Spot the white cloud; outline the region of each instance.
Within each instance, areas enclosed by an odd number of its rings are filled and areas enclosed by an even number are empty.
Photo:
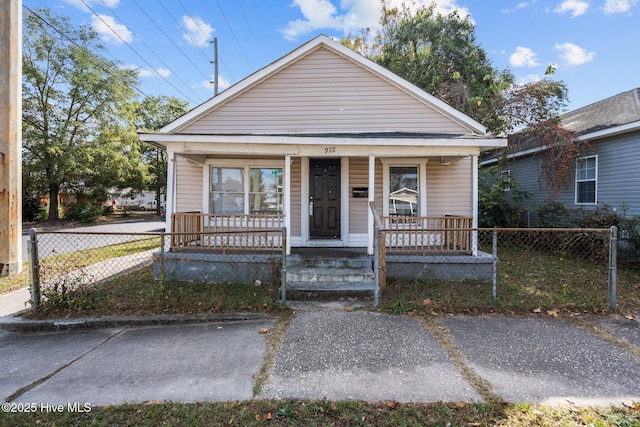
[[[181,18],[188,33],[183,33],[183,38],[191,45],[202,47],[208,46],[212,37],[214,30],[212,26],[201,19],[197,17],[191,17],[186,15]]]
[[[380,15],[380,0],[340,0],[340,11],[331,0],[293,0],[293,7],[299,8],[304,18],[291,21],[281,31],[284,37],[289,40],[295,40],[299,37],[319,29],[331,29],[346,32],[356,32],[363,28],[376,28]],[[457,10],[461,18],[470,17],[469,9],[457,6],[457,0],[437,0],[435,9],[438,13],[447,14]],[[430,5],[433,0],[417,0],[409,5],[412,9]],[[387,3],[389,7],[400,7],[406,0],[389,0]]]
[[[132,34],[125,25],[116,23],[113,17],[101,14],[97,16],[93,15],[92,18],[92,28],[99,34],[101,39],[106,42],[109,42],[120,45],[124,43],[130,43],[133,39]]]
[[[170,70],[162,68],[158,68],[154,70],[147,68],[142,68],[138,66],[133,64],[125,65],[124,64],[123,68],[133,70],[137,72],[139,77],[158,77],[167,78],[172,74]]]
[[[219,92],[229,87],[230,85],[229,81],[224,77],[224,76],[220,75],[218,77],[219,81],[218,82],[218,86]],[[214,84],[212,83],[214,80],[214,76],[212,75],[210,80],[206,80],[201,82],[201,87],[202,87],[208,90],[214,91]]]
[[[595,52],[590,52],[572,43],[564,43],[562,44],[556,44],[555,50],[559,52],[559,56],[566,61],[569,65],[581,65],[592,60],[595,56]]]
[[[622,13],[628,12],[631,8],[633,6],[639,1],[637,0],[606,0],[602,10],[607,14]]]
[[[536,59],[536,54],[529,48],[518,46],[515,52],[511,54],[509,58],[509,62],[512,66],[517,67],[533,67],[539,65]]]
[[[585,1],[577,0],[565,0],[562,4],[555,9],[554,12],[559,13],[571,12],[572,17],[576,17],[582,15],[587,12],[589,6],[589,2]]]

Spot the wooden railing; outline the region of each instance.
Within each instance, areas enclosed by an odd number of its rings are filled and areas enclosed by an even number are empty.
[[[282,228],[284,224],[284,216],[277,214],[205,214],[193,212],[173,213],[171,219],[171,249],[208,248],[219,249],[225,252],[231,249],[249,249],[254,250],[282,248],[283,242]]]
[[[472,253],[471,240],[471,230],[472,218],[460,216],[445,216],[441,217],[431,216],[424,217],[410,216],[381,216],[381,228],[385,235],[385,246],[388,253],[411,253],[423,255],[434,253],[452,252],[467,253]]]

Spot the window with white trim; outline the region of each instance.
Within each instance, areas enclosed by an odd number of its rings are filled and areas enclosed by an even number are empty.
[[[583,157],[576,159],[576,197],[575,195],[576,204],[595,204],[597,200],[597,155]]]
[[[251,213],[276,214],[283,212],[283,169],[279,167],[260,167],[256,166],[226,167],[211,166],[210,171],[210,185],[209,212],[219,214],[247,214]]]
[[[389,196],[388,203],[390,215],[407,216],[419,216],[419,211],[418,170],[418,166],[389,166]]]

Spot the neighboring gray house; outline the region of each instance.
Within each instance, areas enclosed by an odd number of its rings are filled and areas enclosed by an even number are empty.
[[[538,209],[551,201],[563,203],[567,209],[591,209],[607,204],[620,213],[626,212],[628,216],[640,215],[640,88],[635,88],[562,115],[561,119],[563,126],[576,134],[579,140],[588,142],[593,151],[576,159],[574,178],[552,200],[540,180],[545,147],[530,143],[518,150],[514,150],[508,154],[506,166],[501,166],[498,174],[516,181],[518,190],[529,192],[532,197],[515,204],[525,210],[524,225],[535,225]],[[488,167],[499,162],[494,154],[483,159],[480,163],[481,167]]]

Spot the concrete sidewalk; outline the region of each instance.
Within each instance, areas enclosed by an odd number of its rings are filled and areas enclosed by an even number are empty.
[[[268,317],[225,321],[221,318],[198,323],[192,318],[165,319],[168,324],[145,326],[141,323],[111,321],[110,327],[74,329],[33,332],[0,330],[0,357],[5,367],[0,376],[0,397],[18,402],[106,405],[154,400],[170,400],[182,402],[264,399],[354,399],[370,401],[393,400],[402,402],[481,401],[485,395],[473,378],[460,373],[460,362],[490,384],[493,393],[507,401],[558,405],[567,403],[603,405],[640,402],[640,327],[638,322],[610,317],[590,321],[592,326],[616,338],[618,343],[600,338],[560,318],[469,317],[455,316],[428,320],[430,328],[414,317],[387,315],[372,311],[298,311],[275,355],[267,380],[258,394],[254,394],[253,377],[265,361],[267,336],[259,333],[260,328],[271,328],[276,320]],[[428,331],[434,327],[450,338],[448,346]],[[0,326],[11,324],[15,330],[19,320],[0,319]]]

